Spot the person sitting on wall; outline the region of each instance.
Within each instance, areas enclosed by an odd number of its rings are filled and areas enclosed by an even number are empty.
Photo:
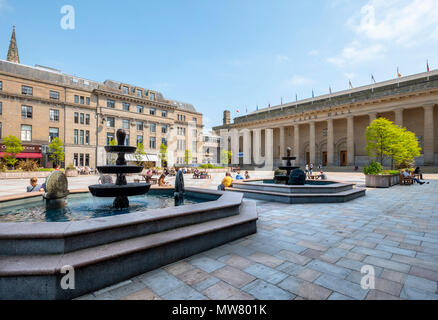
[[[244,178],[241,174],[240,171],[238,171],[236,176],[236,180],[244,180]]]
[[[28,188],[25,190],[29,193],[34,192],[43,192],[45,191],[43,187],[43,186],[38,184],[38,179],[34,177],[30,179],[30,185],[26,187]]]
[[[403,172],[403,176],[406,178],[408,178],[412,180],[421,185],[425,184],[426,183],[419,180],[419,179],[412,176],[411,175],[409,171],[409,169],[407,169]]]
[[[327,176],[322,170],[320,173],[320,176],[319,176],[321,180],[327,180]]]
[[[248,171],[246,171],[245,174],[245,178],[246,180],[251,179]]]
[[[231,173],[227,172],[225,177],[222,181],[222,183],[218,186],[218,190],[223,191],[225,191],[225,189],[231,186],[233,181],[232,176],[231,178]]]
[[[170,185],[165,181],[166,175],[163,173],[162,173],[159,178],[158,183],[159,187],[166,187],[164,186]]]

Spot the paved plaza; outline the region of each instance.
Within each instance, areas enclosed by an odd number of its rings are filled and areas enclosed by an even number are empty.
[[[200,300],[205,299],[227,299],[231,300],[248,299],[288,300],[293,299],[438,299],[437,285],[438,277],[438,198],[436,194],[438,184],[437,175],[428,175],[429,185],[398,186],[388,189],[369,189],[366,196],[344,204],[320,204],[290,205],[257,201],[257,208],[259,215],[258,230],[255,234],[139,276],[105,289],[84,296],[79,299],[127,299],[131,300],[178,299]],[[363,277],[361,270],[365,265],[373,267],[375,274],[375,289],[363,289],[360,284]],[[186,177],[186,185],[213,188],[219,183],[223,174],[216,174],[211,181],[195,180]],[[363,184],[363,174],[333,173],[329,178]],[[76,186],[89,182],[90,177],[79,177],[70,184]],[[267,177],[272,173],[265,172],[256,175]]]

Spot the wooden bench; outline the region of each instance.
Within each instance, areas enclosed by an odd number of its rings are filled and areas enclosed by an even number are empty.
[[[400,185],[410,185],[414,184],[414,180],[409,177],[405,177],[402,173],[400,176]]]

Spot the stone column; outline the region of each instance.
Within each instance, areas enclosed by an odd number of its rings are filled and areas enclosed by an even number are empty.
[[[280,146],[280,160],[281,162],[281,158],[286,156],[286,152],[285,137],[285,127],[281,127],[279,128],[280,132],[279,142]]]
[[[428,165],[434,164],[434,105],[424,106],[424,134],[423,143],[424,163]]]
[[[220,132],[220,160],[221,164],[225,164],[228,165],[228,156],[225,156],[225,152],[227,152],[229,151],[228,140],[228,130],[224,129],[221,129]]]
[[[231,137],[231,154],[232,164],[235,165],[239,164],[239,133],[237,129],[233,129],[230,131]]]
[[[355,160],[354,143],[354,118],[353,116],[349,116],[348,118],[347,116],[347,157],[348,165],[354,165]]]
[[[310,158],[310,163],[315,165],[316,155],[316,139],[315,126],[315,122],[312,121],[310,124],[310,144],[309,148]]]
[[[401,109],[400,109],[395,111],[395,124],[401,127],[403,127],[403,111],[405,110]]]
[[[334,134],[333,119],[329,119],[327,123],[328,127],[327,128],[327,165],[329,166],[333,166],[334,164]]]
[[[369,113],[370,123],[370,124],[375,120],[377,119],[377,113],[371,113],[370,115]]]
[[[294,125],[294,144],[293,149],[294,153],[294,157],[296,157],[296,164],[299,165],[300,161],[300,141],[299,128],[299,124],[295,124],[297,125]]]
[[[244,155],[243,164],[248,165],[252,164],[251,163],[251,131],[247,129],[244,129],[243,132],[243,149]]]
[[[261,129],[253,129],[253,157],[255,164],[259,165],[262,163],[261,154]]]
[[[269,168],[272,168],[273,166],[273,145],[274,147],[273,140],[273,129],[265,129],[265,166]]]

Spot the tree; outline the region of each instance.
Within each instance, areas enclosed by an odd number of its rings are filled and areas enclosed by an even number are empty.
[[[134,155],[135,159],[137,160],[137,164],[140,166],[143,160],[144,155],[146,155],[146,152],[144,150],[144,145],[142,143],[138,142],[137,145],[137,149]]]
[[[224,165],[229,165],[227,164],[231,163],[231,159],[232,155],[231,151],[225,150],[221,150],[220,157],[220,163]]]
[[[159,157],[161,161],[163,167],[164,167],[164,163],[167,163],[167,156],[168,148],[163,142],[160,147],[159,153]]]
[[[192,156],[190,151],[189,150],[185,150],[185,157],[184,155],[185,163],[188,164],[189,164],[189,163],[191,160]]]
[[[107,160],[108,164],[113,165],[116,163],[117,158],[117,154],[112,153],[108,153],[107,156]],[[117,146],[117,142],[113,139],[110,141],[109,142],[109,146]]]
[[[414,159],[420,155],[420,148],[414,133],[407,130],[396,125],[392,122],[384,118],[380,118],[373,121],[367,129],[366,133],[367,145],[366,149],[369,156],[375,158],[382,166],[385,159],[387,158],[391,160],[391,166],[395,165],[409,165]]]
[[[50,144],[48,145],[50,153],[50,154],[49,158],[54,162],[56,166],[62,164],[60,163],[64,162],[65,157],[64,148],[63,142],[58,138],[54,138]]]
[[[24,150],[24,148],[21,144],[21,141],[16,137],[11,135],[6,137],[5,137],[3,143],[6,147],[4,156],[3,157],[6,163],[10,166],[15,167],[15,166],[18,161],[19,160],[15,157]]]

